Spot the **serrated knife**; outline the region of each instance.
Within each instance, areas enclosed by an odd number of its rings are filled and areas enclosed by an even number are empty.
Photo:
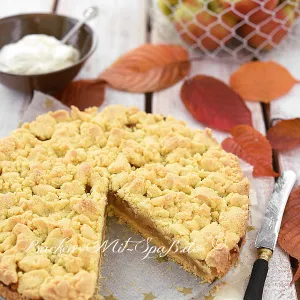
[[[263,290],[268,271],[268,263],[272,255],[277,242],[279,232],[284,211],[286,204],[292,189],[296,181],[296,173],[290,170],[284,172],[278,179],[276,183],[270,200],[267,205],[266,211],[261,223],[261,227],[259,231],[255,242],[255,246],[258,250],[258,257],[254,264],[248,285],[244,296],[244,300],[258,300],[262,299]]]

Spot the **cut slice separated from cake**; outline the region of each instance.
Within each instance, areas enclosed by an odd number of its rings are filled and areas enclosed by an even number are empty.
[[[169,257],[182,265],[184,269],[199,276],[208,282],[223,276],[238,259],[240,248],[244,241],[247,226],[249,202],[249,182],[243,175],[239,165],[237,157],[224,151],[212,137],[209,129],[204,131],[188,129],[185,124],[172,118],[168,118],[160,122],[151,123],[143,120],[135,125],[139,130],[143,129],[147,137],[136,143],[123,140],[120,145],[121,152],[114,163],[108,169],[111,174],[109,200],[113,207],[116,215],[127,223],[134,229],[143,235],[145,239],[150,238],[157,247],[166,251]],[[144,161],[148,154],[154,162]],[[135,149],[134,156],[130,149]],[[133,163],[136,167],[130,170]]]
[[[62,110],[39,116],[34,122],[25,124],[0,141],[0,295],[7,299],[91,299],[97,297],[99,291],[100,269],[102,258],[100,247],[105,238],[106,205],[110,203],[116,215],[159,247],[166,249],[170,258],[182,265],[184,269],[210,282],[224,275],[237,260],[246,234],[249,200],[249,182],[242,174],[237,157],[224,151],[212,136],[210,130],[192,130],[182,122],[170,117],[148,114],[137,109],[117,105],[106,107],[100,114],[95,107],[82,112],[73,106],[71,113]]]

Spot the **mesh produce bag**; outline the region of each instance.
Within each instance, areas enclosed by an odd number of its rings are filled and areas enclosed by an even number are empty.
[[[288,39],[300,39],[300,34],[298,36],[295,28],[300,21],[300,0],[157,0],[155,17],[158,21],[163,18],[176,29],[177,34],[185,44],[192,49],[196,49],[211,57],[231,57],[237,60],[244,59],[259,58],[262,53],[269,51],[280,46]]]

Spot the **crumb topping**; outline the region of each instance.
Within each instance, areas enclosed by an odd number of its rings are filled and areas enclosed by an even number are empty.
[[[134,211],[152,220],[156,229],[170,241],[177,240],[182,248],[193,246],[194,251],[189,254],[192,258],[204,261],[222,275],[230,268],[230,252],[237,248],[240,240],[246,233],[249,199],[249,182],[242,174],[237,157],[224,151],[213,138],[210,130],[192,130],[182,122],[170,117],[165,118],[161,115],[147,114],[137,109],[115,105],[107,107],[99,114],[94,107],[81,112],[73,106],[71,113],[62,110],[39,116],[34,122],[25,124],[0,141],[0,281],[6,285],[17,284],[18,292],[27,298],[52,300],[61,299],[89,299],[93,294],[97,284],[99,252],[86,250],[101,242],[108,191],[112,191],[129,204]],[[41,249],[59,249],[63,247],[74,251],[41,251]],[[213,247],[216,241],[222,241],[223,248]]]

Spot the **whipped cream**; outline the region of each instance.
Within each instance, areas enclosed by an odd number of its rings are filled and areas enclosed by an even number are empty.
[[[0,71],[22,75],[33,75],[51,72],[62,69],[76,63],[79,59],[80,55],[78,50],[71,46],[62,44],[61,42],[54,37],[41,34],[34,34],[30,35],[27,35],[17,42],[6,45],[0,50]]]

